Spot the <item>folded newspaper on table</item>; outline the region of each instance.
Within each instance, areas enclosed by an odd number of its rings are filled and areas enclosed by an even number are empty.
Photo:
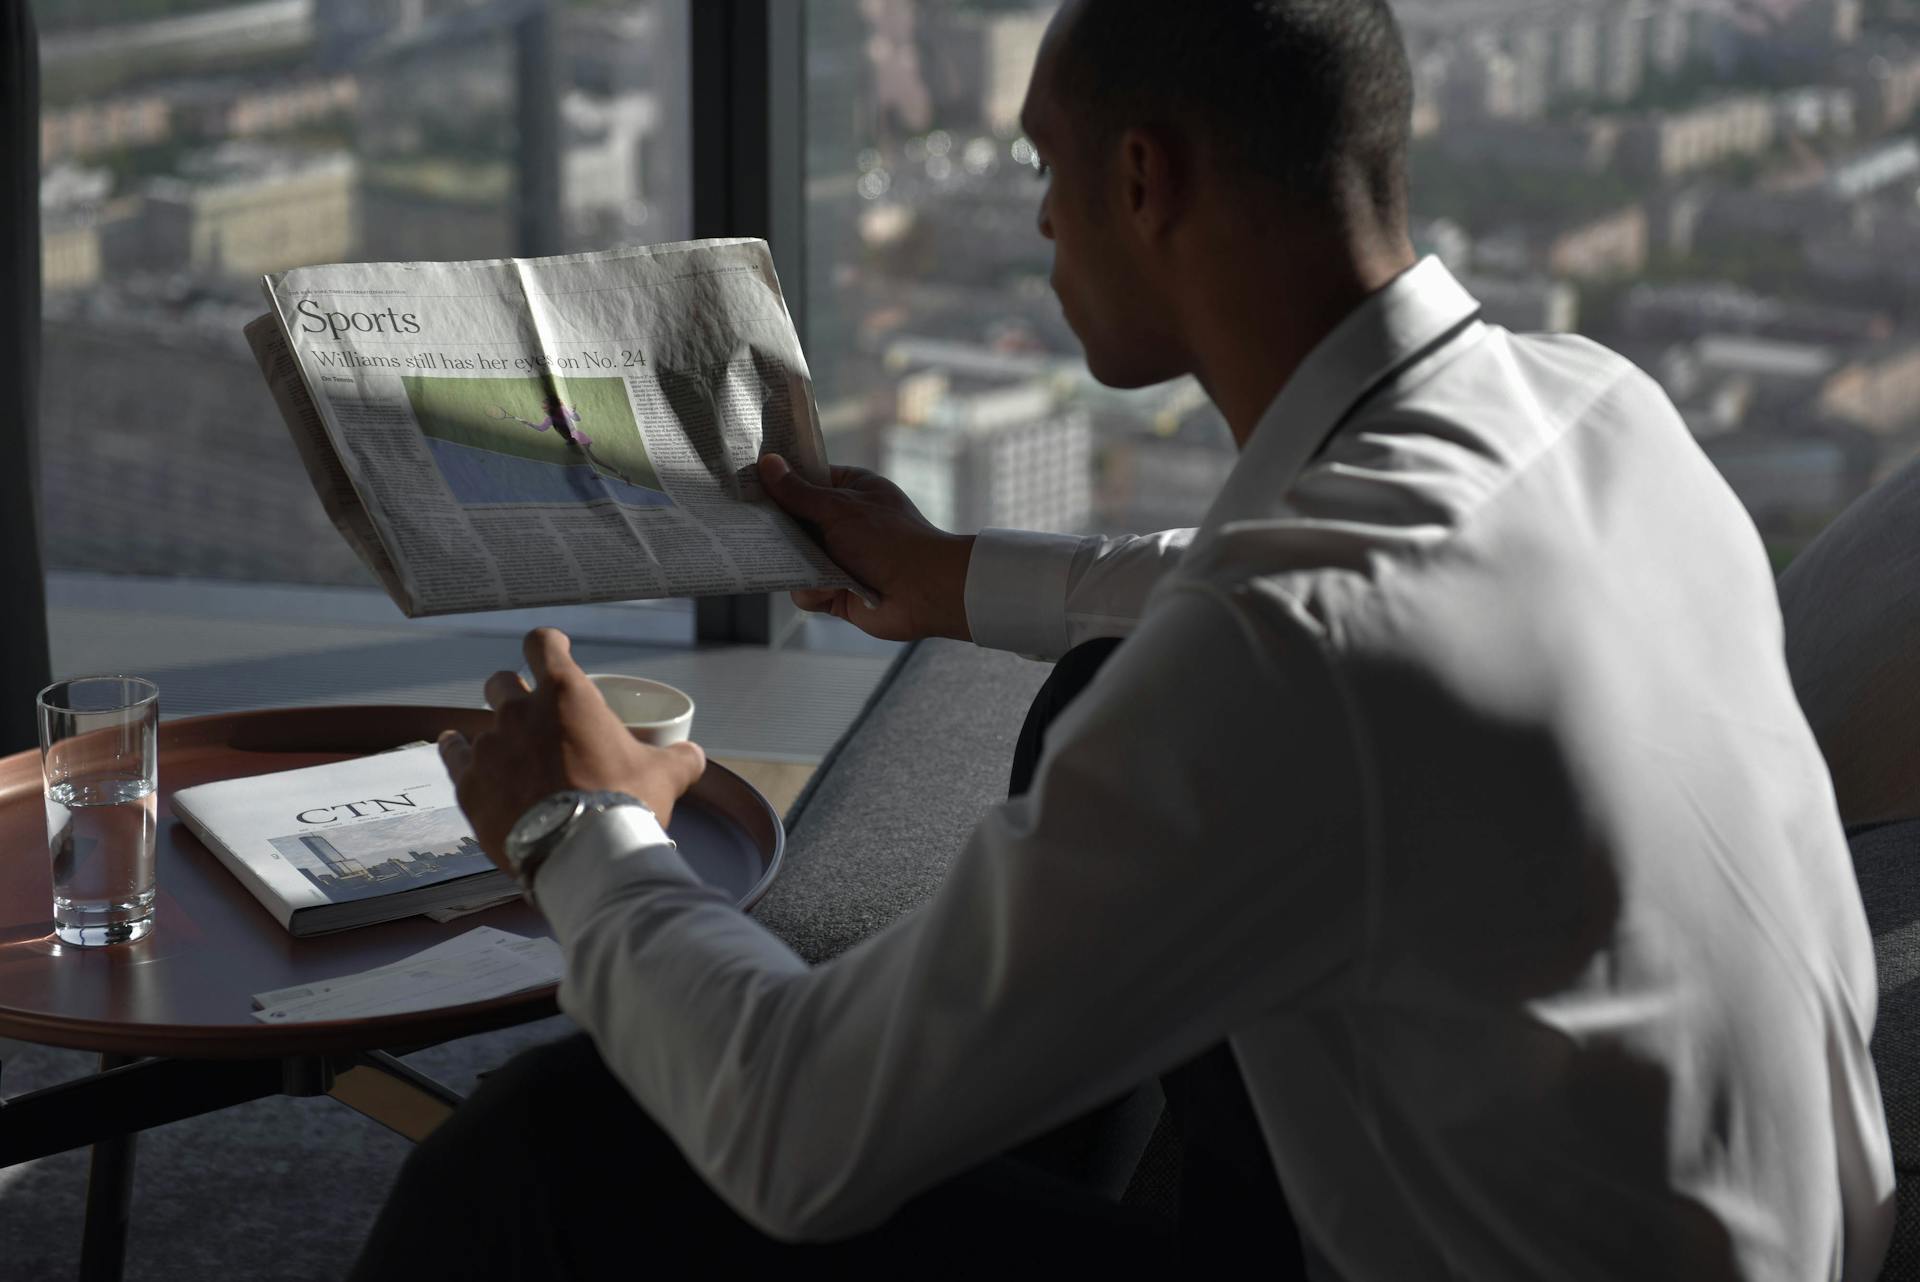
[[[247,337],[329,516],[406,615],[676,596],[855,586],[798,526],[763,495],[754,466],[761,453],[779,453],[804,477],[824,483],[827,469],[808,368],[763,240],[701,241],[543,259],[323,266],[291,270],[264,279],[272,311],[246,327]]]

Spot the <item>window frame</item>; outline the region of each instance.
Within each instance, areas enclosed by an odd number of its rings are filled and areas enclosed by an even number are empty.
[[[694,237],[758,236],[767,239],[797,333],[806,334],[805,113],[805,4],[772,0],[686,0],[689,22],[692,147],[692,220]],[[695,644],[722,643],[780,646],[794,635],[806,619],[783,593],[698,598],[695,602]]]
[[[13,376],[0,381],[0,599],[7,607],[0,615],[0,753],[28,749],[39,740],[33,697],[51,681],[38,492],[37,452],[41,271],[39,204],[39,49],[30,3],[7,6],[0,23],[0,132],[9,163],[0,163],[0,179],[5,185],[0,222],[0,298],[13,300],[10,312],[0,316],[0,370],[11,370]]]

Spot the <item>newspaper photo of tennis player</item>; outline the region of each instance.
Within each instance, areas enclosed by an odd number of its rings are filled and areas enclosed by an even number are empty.
[[[587,502],[606,497],[627,506],[668,506],[673,504],[650,460],[628,400],[625,380],[618,378],[504,378],[403,376],[401,380],[426,443],[454,496],[464,504]]]

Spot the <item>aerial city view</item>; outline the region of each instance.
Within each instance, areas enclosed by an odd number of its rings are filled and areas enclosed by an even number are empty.
[[[314,262],[475,258],[604,248],[690,236],[689,0],[37,0],[43,52],[42,195],[46,324],[41,460],[50,569],[328,584],[371,582],[328,526],[239,333],[263,305],[259,274]],[[1419,90],[1412,164],[1415,232],[1510,329],[1582,332],[1624,353],[1665,387],[1784,565],[1840,509],[1920,447],[1920,6],[1905,0],[1400,0]],[[1050,249],[1034,227],[1041,188],[1017,117],[1051,4],[1018,0],[808,0],[805,14],[807,231],[803,333],[830,458],[885,469],[941,524],[1119,532],[1194,523],[1233,460],[1223,423],[1190,382],[1122,395],[1093,383],[1047,285]],[[98,502],[103,477],[121,501]]]

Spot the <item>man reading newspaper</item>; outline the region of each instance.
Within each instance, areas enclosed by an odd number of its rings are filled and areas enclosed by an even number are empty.
[[[533,688],[504,673],[487,684],[497,728],[443,749],[483,846],[524,878],[566,950],[562,1004],[588,1031],[500,1072],[410,1160],[359,1264],[359,1278],[589,1276],[770,1264],[970,1275],[1033,1264],[1161,1273],[1210,1248],[1203,1205],[1169,1223],[1017,1157],[1027,1143],[1144,1081],[1214,1057],[1231,1072],[1190,1152],[1253,1144],[1238,1221],[1208,1229],[1253,1240],[1245,1268],[1351,1279],[1873,1279],[1894,1213],[1888,1138],[1869,1054],[1876,993],[1870,945],[1825,767],[1787,681],[1770,569],[1751,524],[1651,379],[1582,338],[1517,336],[1489,324],[1444,267],[1409,250],[1404,172],[1411,75],[1387,0],[1084,0],[1064,6],[1045,40],[1022,121],[1050,171],[1038,229],[1055,243],[1054,286],[1099,378],[1126,387],[1193,372],[1223,411],[1242,455],[1200,529],[1125,540],[941,534],[881,478],[845,470],[819,485],[768,462],[768,488],[881,603],[827,591],[802,598],[886,637],[944,635],[1093,666],[1077,648],[1104,638],[1112,654],[1046,730],[1031,790],[986,815],[931,902],[834,961],[812,968],[689,874],[662,829],[703,763],[698,749],[649,750],[625,736],[551,630],[528,638]]]

